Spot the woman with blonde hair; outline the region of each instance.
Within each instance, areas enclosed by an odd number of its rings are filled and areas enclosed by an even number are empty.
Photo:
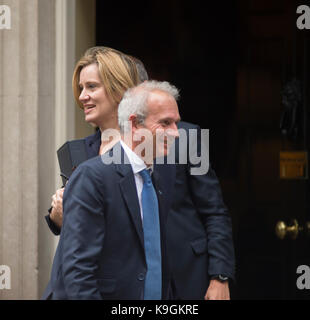
[[[118,129],[118,105],[127,89],[135,86],[140,83],[138,72],[134,58],[119,51],[108,47],[100,47],[96,46],[87,50],[77,63],[74,70],[72,81],[73,93],[78,106],[84,111],[85,117],[85,121],[100,129],[96,133],[85,138],[85,144],[88,157],[89,159],[105,152],[111,145],[109,141],[101,141],[101,133],[106,129]],[[48,224],[53,233],[59,235],[62,222],[62,201],[64,188],[60,188],[52,197],[52,206],[49,211],[51,213],[45,217]]]
[[[138,84],[139,80],[136,66],[134,61],[128,56],[114,49],[103,47],[95,47],[87,50],[83,57],[77,63],[73,75],[72,84],[74,96],[77,103],[85,112],[85,120],[94,124],[99,127],[102,132],[106,128],[110,128],[116,126],[118,121],[113,121],[117,115],[117,107],[125,91],[129,88]],[[95,104],[98,95],[103,95],[98,105]]]

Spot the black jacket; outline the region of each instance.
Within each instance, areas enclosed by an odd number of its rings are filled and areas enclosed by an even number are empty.
[[[131,166],[128,161],[118,164],[105,164],[100,155],[79,165],[70,178],[66,186],[63,200],[64,218],[59,241],[53,264],[50,282],[43,298],[56,299],[89,299],[137,300],[143,299],[144,285],[147,268],[144,248],[143,231],[139,204],[134,177]],[[162,299],[169,299],[171,292],[171,275],[167,257],[165,230],[168,211],[164,194],[161,187],[160,177],[154,171],[153,180],[158,199],[160,223],[162,264]],[[109,152],[118,152],[124,154],[118,142]],[[167,194],[167,198],[171,197]]]

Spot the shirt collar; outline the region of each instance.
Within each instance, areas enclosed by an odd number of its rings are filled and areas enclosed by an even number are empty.
[[[144,161],[134,152],[133,152],[123,140],[120,140],[121,145],[123,148],[127,156],[132,167],[133,173],[135,174],[145,169],[148,169]],[[153,169],[153,164],[150,168],[151,168],[151,173]]]

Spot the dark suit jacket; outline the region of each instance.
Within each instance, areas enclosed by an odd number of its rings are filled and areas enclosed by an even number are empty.
[[[209,284],[210,275],[222,274],[234,279],[235,263],[231,223],[231,219],[222,197],[220,185],[215,173],[210,165],[207,174],[199,176],[190,175],[190,168],[194,166],[188,160],[188,164],[166,165],[155,165],[155,171],[161,176],[163,188],[170,191],[171,185],[175,185],[174,195],[170,197],[171,209],[168,217],[167,228],[167,245],[170,263],[179,299],[203,299]],[[100,131],[84,139],[89,157],[94,157],[99,153],[100,143]],[[178,127],[186,130],[193,129],[200,129],[199,126],[184,122],[180,122]],[[57,235],[59,230],[52,222],[47,214],[46,219],[52,231]],[[176,157],[178,154],[178,141],[176,141]]]
[[[143,232],[138,199],[133,172],[130,164],[104,164],[100,155],[81,164],[73,173],[65,189],[63,201],[64,216],[59,242],[55,256],[49,285],[43,298],[62,299],[123,299],[132,300],[143,299],[144,281],[147,269],[144,251]],[[159,179],[154,172],[153,178],[159,202],[160,222],[162,245],[162,270],[163,278],[162,287],[163,299],[169,299],[170,281],[170,274],[167,262],[165,227],[168,209]],[[124,151],[118,142],[110,152],[121,152],[124,156]],[[110,155],[106,153],[103,157]]]
[[[196,166],[190,162],[189,155],[187,155],[188,164],[176,164],[176,176],[174,194],[171,209],[168,216],[167,233],[167,244],[171,267],[176,286],[177,292],[181,299],[203,299],[209,284],[210,276],[221,274],[227,276],[234,280],[235,264],[234,249],[232,235],[231,219],[223,200],[220,185],[215,173],[210,165],[207,173],[203,175],[190,175],[190,169]],[[179,128],[184,130],[195,129],[200,132],[199,126],[184,122],[179,122]],[[178,163],[179,148],[178,141],[176,141],[176,159]],[[161,170],[164,177],[167,173],[167,169],[163,166]],[[198,147],[200,144],[200,136],[198,133]]]

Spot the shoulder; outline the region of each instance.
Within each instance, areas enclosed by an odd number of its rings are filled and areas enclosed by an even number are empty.
[[[93,184],[97,182],[101,184],[103,180],[102,178],[107,174],[112,172],[113,170],[114,169],[110,168],[114,166],[112,165],[109,166],[103,163],[101,156],[96,156],[96,157],[89,159],[82,163],[75,169],[70,178],[69,181],[83,178],[84,184],[86,180],[87,181],[91,180]]]
[[[199,129],[200,127],[201,126],[192,123],[181,121],[178,124],[178,129],[183,129],[187,130],[192,129]]]
[[[88,143],[92,143],[98,140],[99,139],[101,139],[101,134],[100,130],[97,130],[95,133],[84,138],[85,142]]]
[[[74,194],[85,199],[90,197],[99,199],[103,197],[103,194],[108,194],[109,190],[113,189],[113,186],[117,184],[119,180],[119,175],[118,175],[114,164],[106,165],[108,164],[103,163],[101,156],[97,156],[84,162],[77,167],[72,174],[69,179],[65,189],[64,197],[70,195]]]

